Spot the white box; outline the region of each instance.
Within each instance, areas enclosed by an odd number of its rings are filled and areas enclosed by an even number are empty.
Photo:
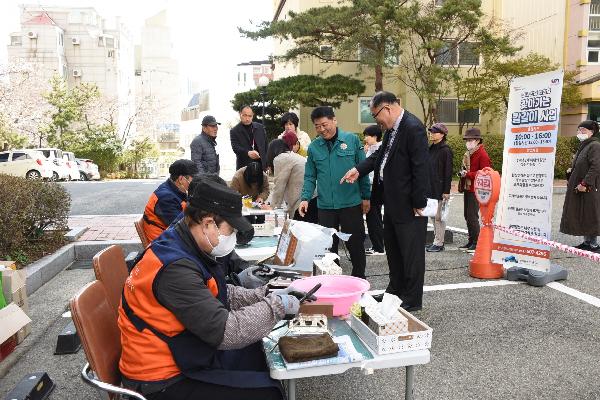
[[[379,355],[408,351],[427,349],[431,348],[432,336],[432,328],[416,318],[404,309],[400,308],[400,312],[408,319],[408,334],[379,336],[368,327],[363,321],[351,314],[351,327],[364,342],[368,346]]]

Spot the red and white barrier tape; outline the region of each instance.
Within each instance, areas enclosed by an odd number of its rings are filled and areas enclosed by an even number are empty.
[[[546,239],[541,237],[535,236],[530,235],[522,232],[498,225],[492,224],[493,228],[500,231],[509,234],[522,238],[534,243],[546,245],[553,248],[566,252],[579,256],[591,259],[597,262],[600,262],[600,254],[588,251],[583,250],[557,242]]]

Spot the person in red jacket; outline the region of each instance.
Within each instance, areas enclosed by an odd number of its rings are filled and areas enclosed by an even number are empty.
[[[464,189],[464,217],[467,225],[468,233],[468,242],[458,249],[474,254],[480,230],[479,217],[479,205],[474,194],[474,187],[473,183],[477,172],[483,168],[491,166],[491,161],[483,145],[480,129],[475,126],[466,130],[463,138],[467,149],[463,157],[462,168],[460,172],[461,180],[460,184]]]

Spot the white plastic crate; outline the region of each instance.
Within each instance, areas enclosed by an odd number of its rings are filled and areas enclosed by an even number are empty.
[[[408,351],[427,349],[431,348],[432,336],[432,328],[416,318],[411,314],[401,308],[400,311],[408,320],[408,334],[379,336],[368,327],[363,321],[351,314],[351,327],[368,346],[379,355]]]

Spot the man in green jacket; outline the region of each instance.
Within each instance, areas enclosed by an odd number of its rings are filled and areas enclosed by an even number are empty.
[[[309,145],[301,201],[298,210],[302,217],[308,209],[308,205],[316,186],[317,192],[318,221],[320,225],[333,228],[352,235],[347,244],[353,268],[352,275],[361,278],[365,278],[365,268],[366,262],[364,245],[365,233],[363,215],[369,211],[370,203],[370,186],[368,176],[362,177],[354,184],[340,185],[339,181],[349,169],[366,158],[359,138],[354,134],[345,132],[337,128],[337,121],[332,107],[316,107],[311,114],[311,119],[319,136]],[[334,236],[334,243],[331,250],[337,253],[338,241]]]

